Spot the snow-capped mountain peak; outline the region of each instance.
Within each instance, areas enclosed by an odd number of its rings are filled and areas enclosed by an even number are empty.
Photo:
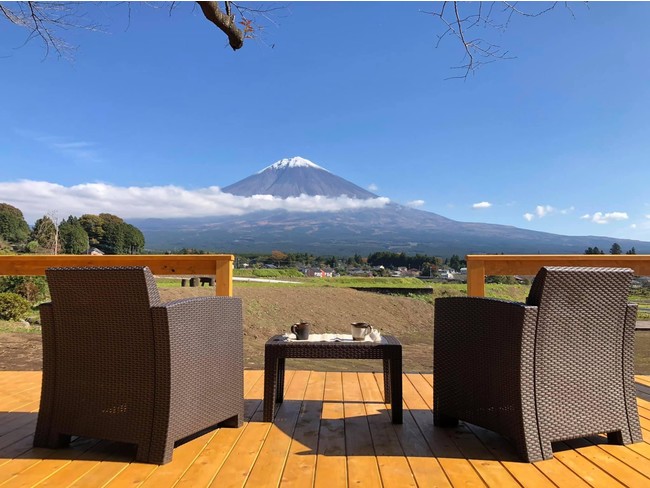
[[[312,168],[327,171],[323,168],[309,160],[298,156],[295,157],[282,159],[265,168],[258,172],[258,174],[262,173],[268,170],[277,170],[289,168]]]
[[[244,179],[223,188],[223,192],[241,196],[270,195],[279,198],[298,197],[302,195],[330,197],[334,198],[345,195],[351,198],[363,199],[378,198],[378,196],[334,174],[301,156],[283,159]]]

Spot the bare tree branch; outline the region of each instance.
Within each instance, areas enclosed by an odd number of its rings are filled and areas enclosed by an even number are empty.
[[[432,12],[422,12],[437,17],[444,27],[441,34],[437,36],[436,48],[440,46],[442,40],[450,36],[457,38],[463,49],[462,65],[452,67],[452,69],[463,71],[461,75],[449,77],[465,79],[482,66],[498,60],[513,59],[505,49],[483,36],[479,37],[470,37],[475,28],[482,28],[485,34],[488,28],[501,32],[507,29],[514,16],[533,18],[546,14],[555,8],[559,2],[554,2],[545,8],[539,9],[539,4],[531,2],[527,5],[534,5],[538,10],[530,12],[526,11],[519,7],[519,2],[511,2],[507,1],[499,2],[503,5],[503,9],[495,9],[496,2],[491,2],[488,10],[484,11],[484,2],[443,2],[439,10]],[[564,2],[564,6],[575,19],[574,13],[568,2]],[[465,11],[472,9],[469,14],[462,14],[461,9]],[[449,3],[453,4],[453,9],[447,9]]]
[[[74,48],[63,39],[62,33],[70,29],[79,29],[96,31],[101,29],[98,25],[88,22],[79,11],[79,4],[71,2],[6,2],[0,3],[0,15],[16,26],[24,28],[29,31],[25,44],[34,39],[41,39],[45,50],[45,58],[52,48],[59,57],[70,58]]]
[[[212,22],[222,31],[228,36],[230,47],[234,50],[240,49],[243,45],[244,39],[244,32],[237,27],[234,15],[229,15],[222,11],[217,1],[199,1],[198,3],[201,8],[204,15],[208,20]],[[229,2],[226,2],[228,13],[230,10]]]

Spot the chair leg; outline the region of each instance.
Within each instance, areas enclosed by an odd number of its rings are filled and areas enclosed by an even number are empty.
[[[38,426],[35,433],[33,443],[34,447],[55,449],[67,447],[70,443],[71,439],[70,435],[55,433],[57,432],[52,432],[48,429],[44,427]]]
[[[458,425],[458,419],[441,413],[434,410],[434,426],[441,427],[454,427]]]
[[[553,458],[552,443],[542,443],[541,446],[537,443],[536,443],[532,445],[523,445],[517,448],[517,450],[521,459],[527,462],[535,462],[539,461]]]
[[[174,442],[170,440],[166,440],[163,445],[153,445],[149,450],[149,446],[145,445],[138,445],[135,460],[137,462],[162,465],[171,462],[174,448]]]
[[[243,424],[243,416],[238,414],[237,414],[223,421],[218,424],[220,426],[232,428],[238,428],[242,426]]]
[[[635,442],[639,442],[640,440],[633,439],[628,430],[622,428],[622,430],[610,432],[607,433],[608,442],[609,444],[624,445],[630,444]]]

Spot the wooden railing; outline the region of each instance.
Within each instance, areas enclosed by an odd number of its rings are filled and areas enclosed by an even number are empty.
[[[229,254],[202,254],[200,255],[105,255],[101,256],[81,255],[18,255],[0,256],[0,275],[13,275],[44,276],[46,267],[128,266],[148,266],[155,275],[202,275],[215,276],[215,290],[217,296],[232,296],[233,270],[234,256]]]
[[[467,255],[467,292],[469,296],[485,296],[485,277],[491,275],[535,275],[542,266],[580,266],[623,267],[632,268],[637,276],[650,276],[650,255]]]

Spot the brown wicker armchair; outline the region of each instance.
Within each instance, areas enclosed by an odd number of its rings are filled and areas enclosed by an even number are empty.
[[[434,350],[434,422],[436,426],[455,426],[460,419],[497,432],[510,439],[522,458],[530,462],[553,457],[551,442],[607,432],[609,443],[625,444],[642,441],[636,402],[633,372],[634,331],[637,305],[627,303],[633,270],[610,268],[544,267],[536,276],[526,304],[482,298],[440,298],[435,301]]]
[[[54,268],[46,270],[52,301],[41,306],[43,337],[43,379],[40,408],[34,442],[34,446],[55,448],[67,445],[73,435],[137,444],[136,461],[162,464],[171,461],[174,442],[220,424],[239,428],[243,419],[243,324],[241,299],[229,297],[200,297],[161,303],[153,276],[147,267],[119,267],[115,268]]]

